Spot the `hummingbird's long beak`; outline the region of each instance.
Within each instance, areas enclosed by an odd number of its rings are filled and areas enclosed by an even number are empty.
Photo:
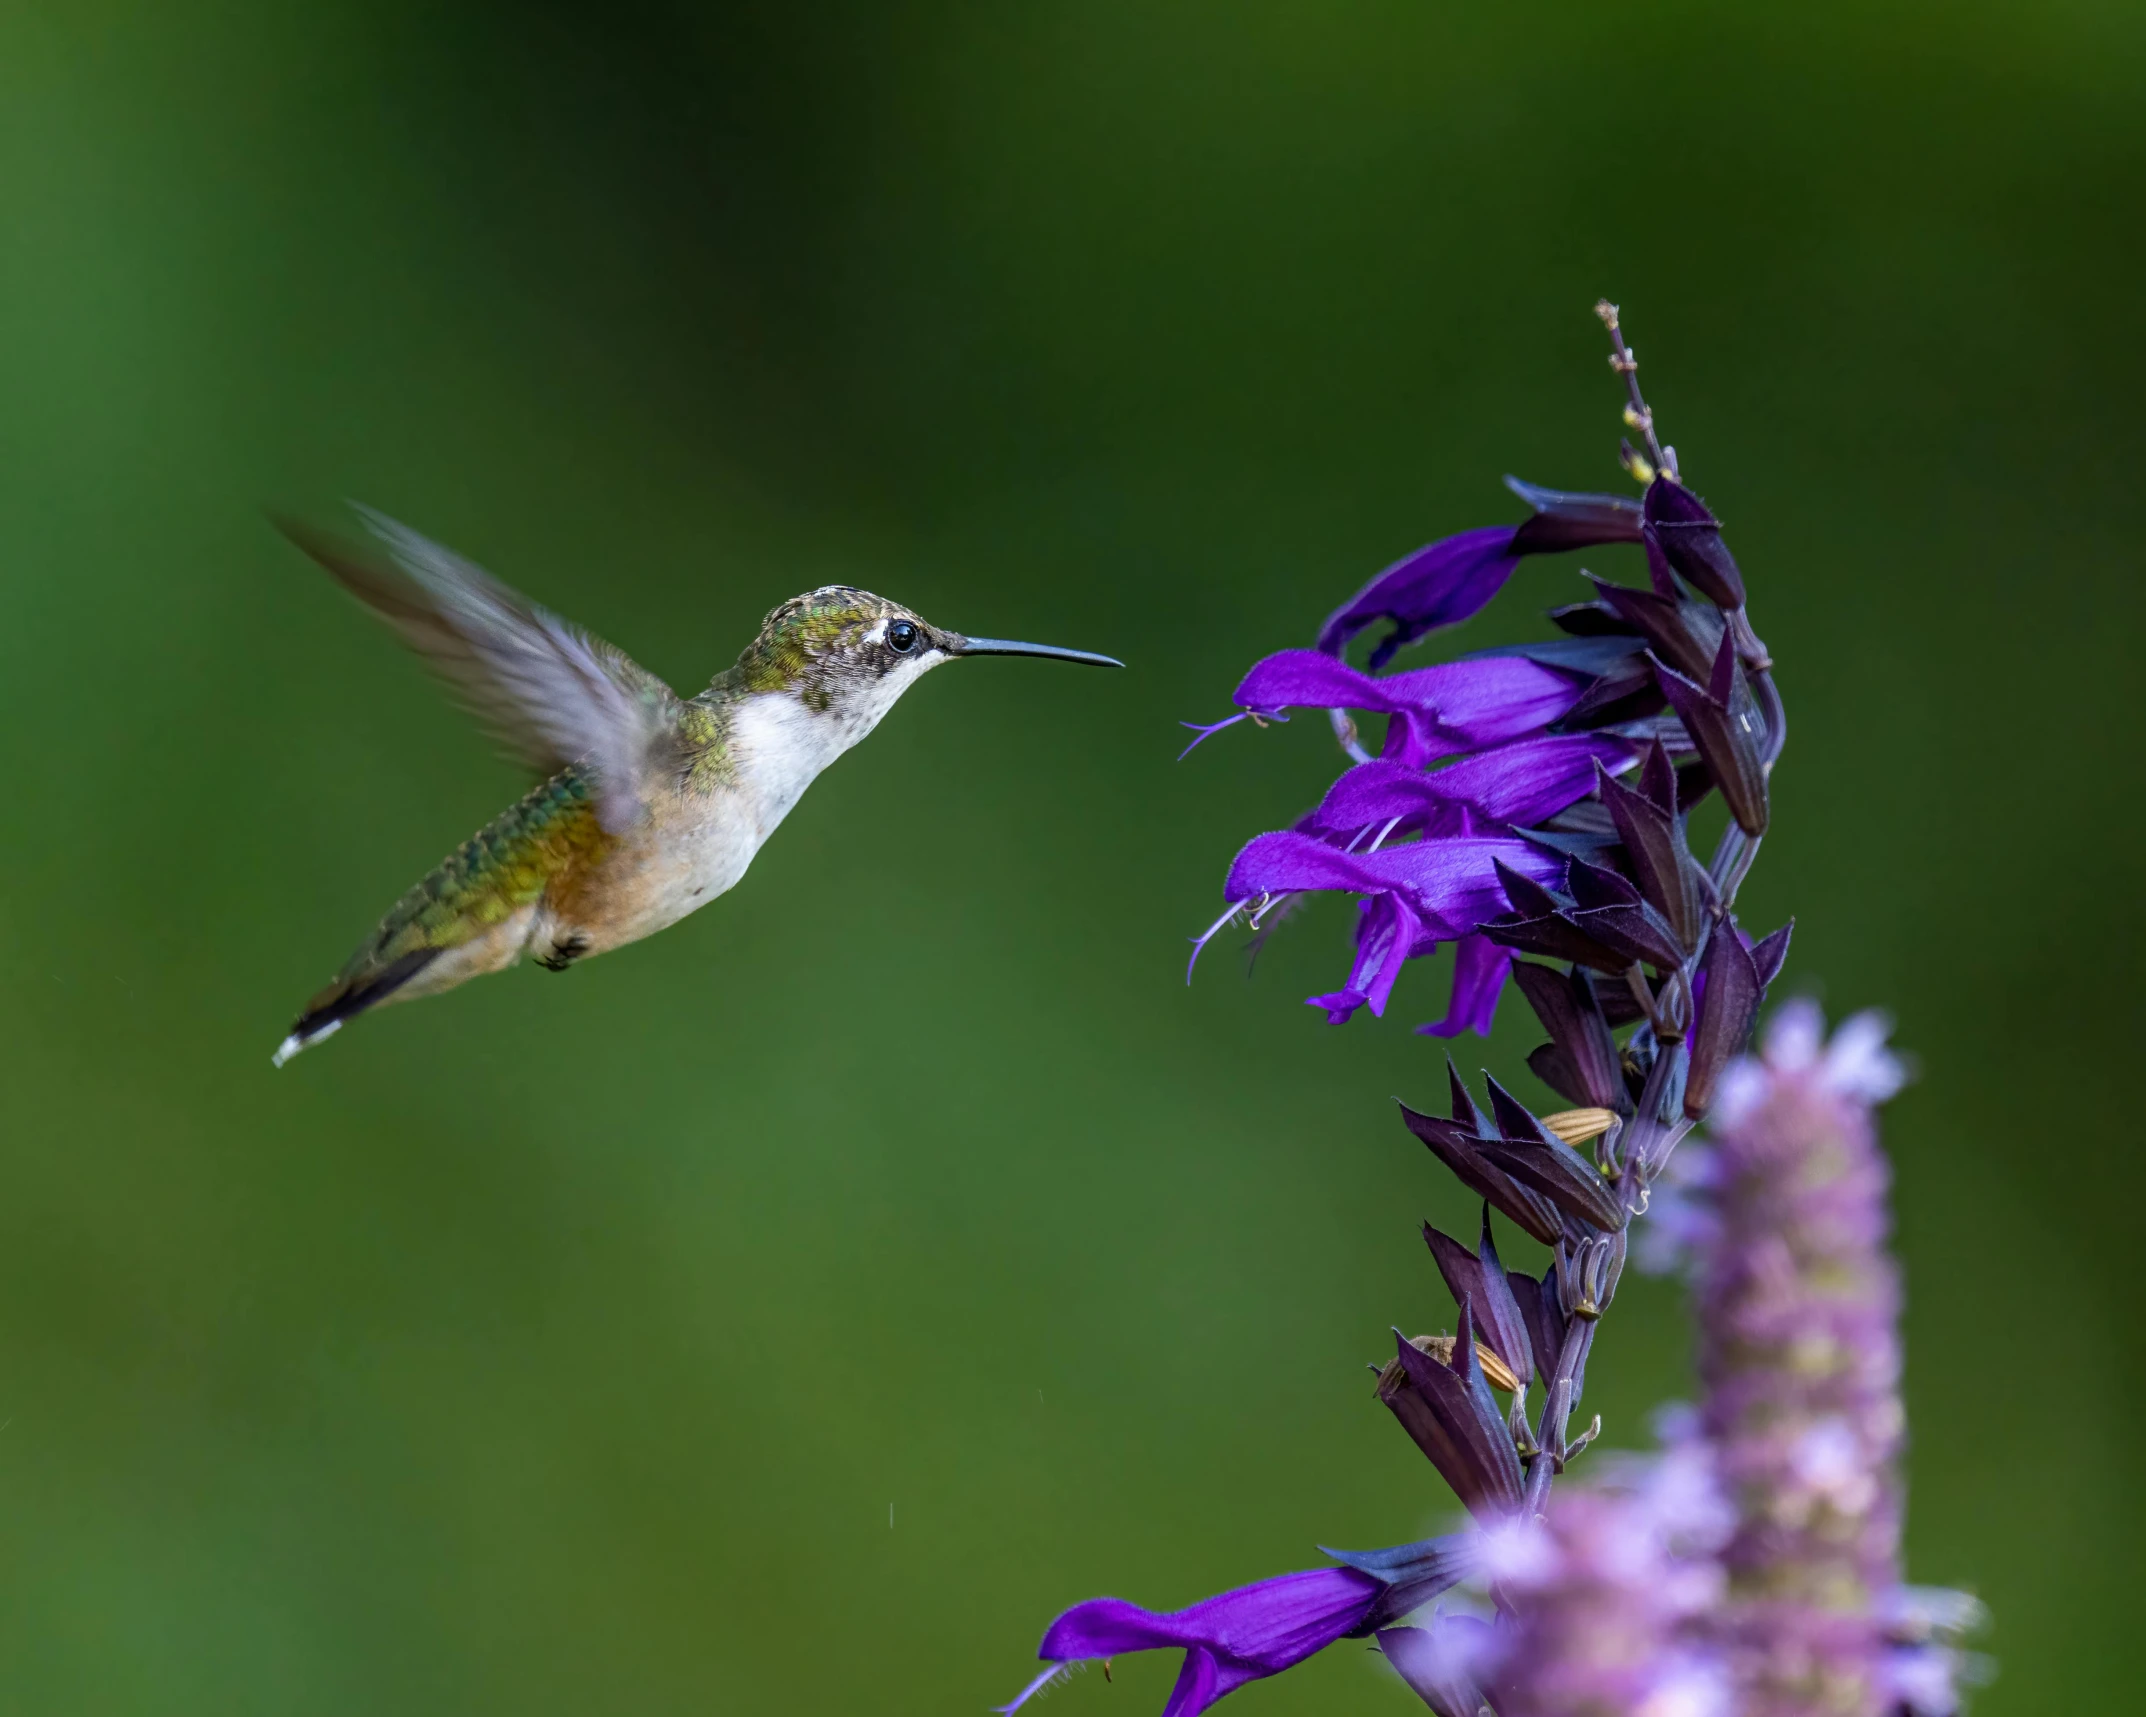
[[[1097,666],[1124,667],[1123,663],[1106,655],[1067,648],[1010,640],[966,637],[952,634],[949,639],[952,654],[962,656],[993,655],[1041,657]]]

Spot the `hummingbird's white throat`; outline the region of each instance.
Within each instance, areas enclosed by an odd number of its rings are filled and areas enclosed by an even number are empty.
[[[741,783],[755,801],[763,841],[821,772],[873,730],[916,679],[948,657],[934,648],[879,675],[843,684],[824,709],[813,709],[798,691],[789,689],[751,694],[734,706],[729,740]]]

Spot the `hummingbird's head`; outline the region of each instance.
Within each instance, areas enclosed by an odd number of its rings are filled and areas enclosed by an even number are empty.
[[[828,586],[790,599],[768,615],[757,637],[741,656],[738,665],[747,692],[789,692],[811,713],[832,717],[861,738],[920,676],[951,658],[978,655],[1030,655],[1097,665],[1122,666],[1112,658],[1075,650],[1005,640],[972,638],[936,626],[901,604],[854,587]]]

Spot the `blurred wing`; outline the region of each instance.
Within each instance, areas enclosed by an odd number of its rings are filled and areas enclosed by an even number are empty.
[[[286,535],[391,625],[447,682],[487,729],[514,755],[544,775],[576,762],[591,769],[600,822],[615,833],[638,821],[645,778],[660,740],[673,730],[679,700],[667,685],[612,646],[529,601],[472,563],[372,508],[354,508],[390,552],[394,565],[383,565],[305,527],[279,521]]]

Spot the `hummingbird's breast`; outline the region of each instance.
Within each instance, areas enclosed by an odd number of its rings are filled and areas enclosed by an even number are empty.
[[[661,930],[735,887],[758,852],[820,772],[870,728],[835,712],[819,711],[788,691],[743,697],[725,708],[702,749],[644,797],[644,820],[587,862],[555,880],[529,942],[541,956],[545,942],[587,953],[603,952]]]
[[[578,952],[597,953],[632,942],[667,927],[732,888],[744,874],[761,840],[750,811],[734,792],[697,793],[688,791],[653,802],[644,821],[587,867],[559,879],[546,901],[547,910],[531,941],[574,945]]]

